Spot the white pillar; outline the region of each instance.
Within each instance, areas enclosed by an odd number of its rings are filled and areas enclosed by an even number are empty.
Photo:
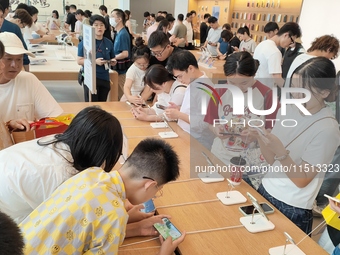
[[[124,11],[126,10],[130,10],[130,0],[119,0],[119,3],[118,8],[122,9]]]

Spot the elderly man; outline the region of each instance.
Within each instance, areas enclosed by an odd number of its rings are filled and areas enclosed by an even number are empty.
[[[5,54],[1,61],[3,66],[0,70],[0,106],[2,119],[6,121],[13,119],[23,119],[32,120],[50,116],[59,116],[63,111],[59,105],[39,80],[32,74],[28,72],[22,71],[23,65],[23,55],[25,54],[34,57],[32,53],[26,50],[20,40],[14,33],[4,32],[0,34],[0,41],[5,45]]]

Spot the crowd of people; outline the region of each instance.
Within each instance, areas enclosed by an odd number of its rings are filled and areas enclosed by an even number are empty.
[[[163,10],[155,14],[144,12],[143,31],[145,38],[131,30],[131,12],[115,8],[109,14],[106,6],[100,6],[97,14],[79,9],[74,5],[66,6],[64,23],[60,22],[59,12],[54,10],[47,22],[47,28],[37,27],[38,11],[35,7],[21,4],[9,15],[9,0],[0,0],[1,27],[0,40],[0,118],[10,132],[17,129],[29,131],[31,121],[45,117],[62,115],[62,109],[38,79],[29,72],[29,56],[34,57],[27,49],[27,44],[42,42],[51,37],[48,31],[63,29],[79,39],[77,64],[84,65],[84,47],[82,37],[82,24],[94,26],[95,33],[97,94],[90,95],[87,87],[83,85],[85,101],[106,101],[110,90],[109,69],[115,69],[118,74],[120,92],[119,99],[130,103],[132,116],[141,121],[176,121],[178,126],[200,142],[225,164],[229,165],[232,157],[244,157],[249,165],[258,166],[264,164],[289,171],[269,172],[255,186],[252,179],[245,175],[245,180],[295,224],[307,234],[311,234],[313,219],[312,210],[325,177],[329,175],[326,166],[338,159],[336,152],[340,144],[339,125],[327,103],[337,100],[338,85],[335,66],[331,60],[338,56],[339,40],[330,34],[316,38],[306,53],[301,43],[302,32],[298,23],[287,22],[281,28],[274,22],[269,22],[264,29],[268,39],[258,44],[253,40],[248,27],[241,27],[234,34],[228,22],[221,27],[217,18],[206,12],[199,27],[192,24],[197,12],[193,11],[175,16]],[[147,139],[140,142],[119,171],[112,170],[122,153],[123,135],[119,120],[98,107],[88,107],[79,112],[64,133],[18,144],[0,151],[0,224],[9,229],[8,238],[19,240],[7,254],[21,254],[24,244],[26,253],[47,253],[52,250],[82,254],[86,252],[116,254],[125,237],[155,235],[153,224],[161,221],[162,215],[157,216],[140,212],[139,205],[150,199],[167,183],[179,177],[179,161],[176,152],[163,140]],[[200,30],[200,46],[224,63],[223,69],[228,86],[215,85],[200,67],[192,50],[197,50],[194,34]],[[185,233],[173,242],[170,237],[162,243],[159,255],[171,254],[185,238]],[[236,103],[231,85],[240,90],[245,99],[244,114],[233,114]],[[218,105],[200,86],[216,89],[221,101]],[[281,97],[304,101],[304,94],[311,96],[302,104],[285,104]],[[297,123],[293,128],[282,125],[284,119],[293,119]],[[261,132],[247,123],[260,123]],[[202,113],[201,101],[206,103],[206,114]],[[335,194],[336,187],[321,192]],[[225,124],[215,125],[215,119],[224,120]],[[255,110],[271,112],[265,115],[258,114]],[[339,205],[332,204],[333,209],[340,212]],[[335,246],[339,244],[338,238],[332,238]],[[40,38],[33,38],[32,33],[38,34]],[[321,171],[307,171],[314,168]],[[246,154],[253,153],[253,158]]]

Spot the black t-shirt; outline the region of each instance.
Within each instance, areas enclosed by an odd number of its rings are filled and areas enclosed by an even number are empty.
[[[228,54],[226,55],[228,55],[234,52],[234,48],[233,50],[232,46],[235,47],[239,47],[240,43],[240,39],[239,41],[238,37],[234,36],[229,42]]]
[[[109,20],[109,15],[107,15],[104,17],[105,21],[105,26],[106,28],[104,34],[102,35],[112,41],[111,32],[111,26]]]
[[[205,43],[210,27],[204,22],[202,22],[200,26],[200,43],[203,44]]]
[[[67,19],[66,23],[71,26],[71,32],[75,32],[75,24],[77,21],[76,16],[75,18],[75,13],[68,13],[67,18]]]
[[[163,61],[159,61],[155,56],[151,56],[150,62],[150,66],[156,64],[160,64],[164,66],[164,68],[167,64],[168,59],[171,55],[177,52],[183,50],[177,47],[171,46],[174,48],[172,53],[171,53],[169,57]]]

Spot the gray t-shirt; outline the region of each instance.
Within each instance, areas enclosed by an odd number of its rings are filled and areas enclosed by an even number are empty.
[[[187,34],[187,27],[182,23],[178,23],[178,25],[176,25],[173,35],[177,36],[176,37],[176,38],[180,38],[180,39],[184,38],[185,39]],[[185,41],[184,42],[179,44],[178,47],[185,47]]]

